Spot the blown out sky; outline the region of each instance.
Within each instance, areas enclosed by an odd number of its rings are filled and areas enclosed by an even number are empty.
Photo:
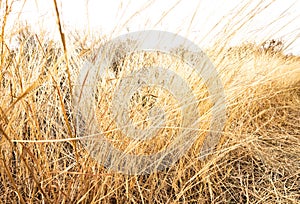
[[[231,41],[232,44],[236,44],[246,41],[253,41],[260,42],[272,38],[285,40],[289,47],[287,52],[300,55],[300,0],[279,0],[275,1],[267,0],[258,1],[260,0],[246,1],[230,0],[227,1],[219,0],[111,0],[57,0],[58,6],[61,16],[63,24],[63,28],[66,33],[79,30],[83,33],[96,33],[100,35],[105,35],[116,36],[123,33],[147,29],[156,29],[178,33],[195,41],[201,45],[212,41],[218,34],[223,26],[233,24],[227,28],[233,30],[238,29]],[[53,0],[20,0],[14,2],[11,14],[8,20],[8,29],[19,22],[25,22],[38,32],[40,29],[47,30],[50,35],[57,36],[58,32],[56,21],[54,5]],[[254,17],[246,13],[257,13]],[[0,10],[3,15],[3,6]],[[236,29],[242,24],[242,28]],[[260,3],[259,7],[255,7]]]

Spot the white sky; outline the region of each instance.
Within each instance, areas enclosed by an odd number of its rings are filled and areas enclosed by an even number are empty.
[[[86,0],[57,0],[64,27],[67,32],[72,32],[73,29],[81,30],[86,33],[100,33],[114,36],[131,31],[136,31],[146,29],[158,29],[178,33],[202,45],[213,40],[220,29],[224,24],[232,23],[236,25],[241,22],[243,14],[238,17],[233,16],[244,6],[246,1],[232,0],[156,0]],[[244,18],[248,19],[246,25],[236,33],[235,37],[232,41],[233,45],[246,41],[260,41],[272,38],[279,38],[289,42],[296,39],[296,42],[291,45],[288,51],[300,55],[300,0],[278,0],[269,7],[252,19]],[[25,21],[37,30],[41,28],[48,30],[51,33],[57,33],[56,20],[53,0],[22,0],[14,3],[12,14],[9,19],[9,25],[14,25],[20,20]],[[252,0],[250,4],[246,6],[246,10],[250,11],[260,0]],[[262,8],[272,1],[265,0],[261,5]],[[219,25],[212,32],[211,29],[216,25]],[[24,2],[25,2],[23,9],[21,9]],[[235,12],[231,10],[236,8]]]

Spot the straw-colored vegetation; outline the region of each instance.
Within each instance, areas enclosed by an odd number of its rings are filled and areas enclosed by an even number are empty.
[[[226,121],[217,150],[203,160],[198,159],[204,137],[209,128],[205,122],[199,131],[199,138],[185,155],[174,165],[162,171],[144,175],[126,175],[111,172],[93,159],[78,140],[71,92],[74,88],[76,79],[84,61],[90,58],[102,44],[97,41],[89,47],[82,45],[74,49],[66,49],[66,38],[62,36],[64,46],[48,39],[44,36],[35,34],[26,26],[10,37],[18,37],[19,47],[11,49],[6,39],[7,35],[2,28],[0,39],[0,94],[0,203],[227,203],[300,203],[300,57],[284,54],[284,42],[272,40],[258,44],[244,44],[226,49],[223,43],[216,43],[214,47],[204,50],[217,68],[224,87],[227,101]],[[98,108],[99,128],[107,132],[106,137],[113,140],[113,144],[120,149],[127,150],[133,154],[149,154],[160,150],[174,138],[180,126],[180,114],[176,100],[166,90],[148,87],[141,89],[133,98],[130,105],[130,118],[142,129],[152,124],[147,119],[150,109],[154,106],[159,106],[167,113],[164,119],[169,128],[163,129],[158,137],[151,139],[149,143],[134,143],[133,147],[130,139],[123,137],[109,113],[109,105],[114,87],[119,78],[117,77],[102,83],[97,96]],[[134,64],[136,68],[140,66],[166,65],[175,70],[185,65],[180,60],[154,52],[149,54],[135,54],[124,59],[119,65],[122,71]],[[211,104],[203,99],[209,99],[205,85],[191,77],[187,78],[199,101],[199,110],[203,117],[203,121],[209,121]],[[5,27],[6,18],[2,18],[0,23]]]

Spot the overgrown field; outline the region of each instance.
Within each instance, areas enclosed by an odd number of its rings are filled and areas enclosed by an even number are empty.
[[[27,27],[23,27],[13,37],[17,37],[19,47],[11,48],[3,36],[7,35],[2,29],[0,47],[1,55],[0,72],[0,203],[7,203],[300,203],[300,56],[283,54],[286,48],[283,41],[271,39],[260,44],[246,43],[225,49],[224,40],[216,41],[215,45],[204,50],[218,71],[224,87],[227,102],[225,127],[221,132],[221,139],[216,151],[202,160],[198,159],[204,138],[209,128],[206,122],[199,128],[199,138],[184,156],[172,166],[162,171],[154,172],[148,175],[125,175],[109,171],[91,157],[80,141],[81,135],[78,135],[74,113],[73,93],[79,72],[86,60],[91,60],[103,42],[95,40],[90,46],[78,43],[76,49],[63,49],[62,42],[55,42],[45,36],[36,34]],[[116,147],[125,151],[128,146],[135,144],[129,153],[140,154],[149,154],[160,150],[174,138],[180,126],[180,114],[176,100],[164,90],[149,88],[141,89],[131,101],[131,117],[141,129],[149,126],[148,115],[151,108],[157,105],[165,110],[167,127],[160,132],[161,136],[152,139],[148,144],[140,143],[131,143],[130,139],[123,137],[108,111],[113,89],[121,77],[115,73],[112,78],[103,82],[96,98],[99,121],[99,127]],[[133,65],[137,67],[160,65],[182,69],[185,65],[181,61],[155,53],[128,56],[116,65],[121,71]],[[199,101],[198,105],[203,121],[209,121],[211,117],[211,106],[205,85],[192,77],[188,79]]]

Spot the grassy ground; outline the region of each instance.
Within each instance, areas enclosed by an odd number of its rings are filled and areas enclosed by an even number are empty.
[[[0,104],[0,199],[2,203],[157,203],[300,203],[300,57],[283,54],[284,49],[280,41],[271,41],[261,44],[244,44],[226,49],[220,42],[205,50],[217,69],[224,85],[227,103],[227,118],[218,149],[204,160],[198,159],[204,136],[208,127],[202,127],[198,139],[189,151],[173,166],[163,171],[145,175],[132,176],[110,172],[91,158],[86,150],[76,137],[76,126],[73,115],[72,97],[71,93],[83,61],[88,58],[96,49],[83,47],[66,52],[60,45],[46,38],[34,34],[25,28],[18,33],[20,45],[17,49],[9,49],[5,40],[1,37]],[[176,107],[176,101],[162,90],[147,89],[139,91],[140,96],[146,96],[140,101],[138,95],[131,105],[133,120],[142,121],[141,128],[147,125],[146,113],[153,104],[165,104],[168,115],[169,128],[174,126],[161,134],[171,140],[177,129],[180,119]],[[165,65],[175,64],[177,68],[183,65],[165,56],[153,54],[146,55],[139,61],[140,55],[128,57],[123,64],[124,68],[132,63],[139,65],[152,65],[162,60]],[[100,114],[99,127],[110,133],[106,137],[114,140],[114,144],[121,149],[130,143],[113,130],[118,131],[109,115]],[[203,113],[204,120],[209,120],[211,105],[202,103],[200,99],[206,96],[205,86],[199,85],[199,81],[189,78],[191,84],[199,100],[199,105]],[[111,88],[118,79],[106,82],[99,94],[99,113],[106,113],[111,95]],[[134,153],[148,153],[154,152],[168,144],[168,140],[158,137],[149,144],[140,144]],[[155,100],[152,95],[164,97]]]

